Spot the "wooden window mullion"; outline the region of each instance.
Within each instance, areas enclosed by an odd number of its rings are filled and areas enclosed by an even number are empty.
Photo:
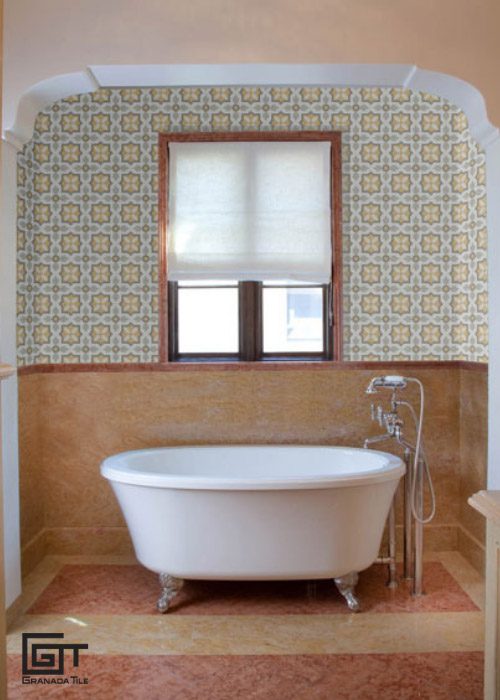
[[[168,361],[175,361],[179,358],[178,343],[178,282],[168,282],[168,319],[167,323],[168,331],[167,340],[168,338]]]
[[[252,362],[260,359],[262,352],[262,330],[261,311],[262,307],[261,298],[261,283],[249,281],[239,282],[239,342],[240,360]]]

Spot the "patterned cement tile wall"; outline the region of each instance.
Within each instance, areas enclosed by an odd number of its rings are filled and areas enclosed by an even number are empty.
[[[294,88],[112,89],[62,100],[38,115],[34,137],[19,155],[18,266],[18,351],[20,364],[51,362],[144,362],[157,360],[157,131],[211,131],[330,129],[343,130],[345,293],[344,335],[346,360],[450,359],[487,360],[487,333],[485,160],[483,152],[471,138],[464,115],[457,107],[430,95],[397,89]]]

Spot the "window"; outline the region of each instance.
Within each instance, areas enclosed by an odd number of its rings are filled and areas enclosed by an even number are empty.
[[[266,360],[341,359],[341,207],[340,132],[262,133],[224,134],[159,134],[159,295],[160,361],[219,360],[261,361]]]
[[[328,298],[330,294],[330,285],[309,285],[228,280],[222,284],[216,281],[170,282],[168,296],[169,320],[170,325],[168,358],[172,361],[187,360],[240,360],[249,361],[279,359],[331,359],[331,325],[328,310]]]

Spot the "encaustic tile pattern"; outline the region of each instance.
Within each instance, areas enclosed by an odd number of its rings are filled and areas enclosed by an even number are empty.
[[[49,557],[26,579],[19,619],[13,624],[8,637],[9,665],[9,698],[81,697],[92,698],[165,698],[174,700],[253,698],[265,700],[405,698],[480,700],[482,696],[482,583],[479,576],[458,553],[433,553],[425,568],[426,597],[415,599],[404,581],[395,592],[385,588],[385,567],[375,566],[361,574],[359,590],[364,613],[351,615],[328,582],[257,582],[251,583],[189,582],[167,616],[153,614],[158,587],[154,576],[126,558],[82,557]],[[66,656],[65,678],[70,679],[68,685],[23,684],[21,669],[21,633],[64,632],[64,642],[88,644],[88,651],[82,651],[78,668],[71,666],[72,656]],[[70,676],[89,679],[87,684],[74,684]]]
[[[465,116],[455,105],[426,93],[386,88],[301,88],[270,87],[113,89],[69,97],[46,108],[38,117],[33,140],[21,151],[18,161],[18,364],[54,363],[156,362],[158,334],[157,261],[158,132],[197,132],[337,130],[342,132],[344,352],[345,360],[487,360],[487,293],[485,155],[470,134]]]

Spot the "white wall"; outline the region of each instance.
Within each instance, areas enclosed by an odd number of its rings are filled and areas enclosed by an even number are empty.
[[[0,238],[0,356],[3,361],[15,366],[16,362],[16,183],[17,151],[9,144],[2,142],[2,180]],[[20,556],[18,453],[17,424],[17,377],[13,376],[2,382],[2,402],[1,411],[4,512],[5,538],[6,598],[7,606],[19,595],[21,589]]]
[[[488,447],[488,489],[500,489],[500,310],[500,234],[499,230],[500,212],[500,140],[497,136],[486,149],[487,220],[488,238],[488,293],[489,315],[489,355],[488,400],[489,422]]]

